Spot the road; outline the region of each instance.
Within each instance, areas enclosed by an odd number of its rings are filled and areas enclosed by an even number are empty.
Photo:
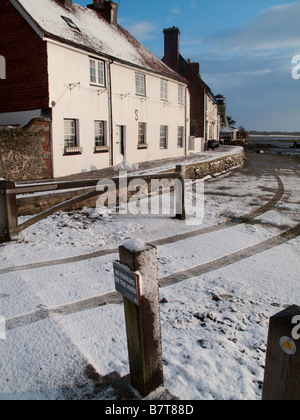
[[[209,388],[204,368],[211,358],[210,348],[221,342],[220,363],[215,352],[214,370],[218,366],[216,377],[220,378],[220,384],[215,384],[208,398],[234,398],[229,383],[224,387],[223,382],[228,374],[226,367],[234,351],[236,360],[243,354],[243,368],[247,372],[237,374],[249,384],[238,398],[259,397],[259,378],[263,372],[264,344],[269,315],[284,304],[299,303],[299,256],[300,214],[299,159],[255,154],[248,155],[244,168],[208,181],[205,188],[206,214],[203,226],[187,227],[184,223],[166,218],[98,217],[91,211],[75,212],[54,216],[26,230],[16,242],[2,245],[0,249],[0,313],[6,320],[7,340],[0,342],[0,400],[4,396],[51,398],[82,398],[87,386],[94,386],[95,369],[102,374],[101,383],[107,393],[113,383],[112,376],[118,380],[127,373],[126,348],[120,305],[122,298],[113,289],[112,263],[118,256],[118,247],[127,237],[142,237],[157,246],[161,296],[166,303],[161,305],[167,387],[176,395],[188,398],[205,398],[206,394],[191,376],[189,368],[193,367],[194,375],[206,384],[205,389]],[[104,397],[94,389],[90,395],[95,399]],[[251,345],[245,349],[243,345],[245,335]],[[202,365],[198,360],[200,342]],[[239,363],[233,367],[232,376],[238,369]],[[115,390],[115,396],[122,398]]]

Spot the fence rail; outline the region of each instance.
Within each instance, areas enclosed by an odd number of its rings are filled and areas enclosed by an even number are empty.
[[[97,196],[100,196],[103,192],[99,191],[97,187],[99,183],[99,179],[93,179],[89,180],[68,181],[58,182],[53,182],[24,185],[18,185],[12,181],[0,180],[0,242],[10,241],[12,237],[29,227],[53,214]],[[81,190],[87,189],[84,193],[51,207],[35,216],[29,220],[19,225],[18,221],[17,206],[17,196],[27,194],[46,192],[64,191],[76,189]],[[175,172],[170,172],[150,175],[115,177],[110,178],[115,184],[118,191],[122,181],[122,187],[125,179],[128,185],[131,181],[138,179],[148,182],[153,180],[172,179],[179,179],[182,184],[182,189],[175,194],[178,194],[177,200],[180,200],[181,208],[181,212],[177,214],[177,218],[185,219],[184,206],[184,195],[185,167],[178,165]]]

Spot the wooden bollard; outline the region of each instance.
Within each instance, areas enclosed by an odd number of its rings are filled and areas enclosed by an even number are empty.
[[[185,220],[186,218],[185,203],[185,179],[186,169],[185,167],[181,165],[177,165],[176,168],[176,173],[180,174],[179,181],[180,179],[180,185],[175,179],[175,187],[176,207],[176,218],[181,220]]]
[[[121,293],[124,287],[124,302],[127,336],[131,382],[133,387],[144,397],[164,384],[163,371],[161,330],[159,300],[159,294],[157,260],[157,250],[154,246],[147,244],[140,240],[131,240],[119,248],[120,260],[120,266],[115,266],[116,286],[120,281]],[[128,281],[129,287],[126,283],[126,267],[130,271]],[[135,287],[133,276],[137,271],[138,283]],[[129,295],[125,298],[126,292],[127,287]],[[122,266],[125,270],[123,277],[122,275]]]
[[[263,393],[263,400],[279,400],[283,401],[296,400],[300,401],[300,307],[294,305],[270,318],[270,325],[267,351],[265,375]]]
[[[16,198],[16,194],[11,193],[15,188],[15,183],[12,181],[8,181],[1,179],[0,182],[0,242],[10,241],[15,233],[16,228],[18,227],[17,210]]]

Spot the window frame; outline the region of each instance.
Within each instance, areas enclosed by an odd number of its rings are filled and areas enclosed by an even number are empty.
[[[91,57],[89,57],[90,77],[90,84],[93,85],[104,87],[106,87],[106,78],[105,65],[105,61],[101,60]]]
[[[136,95],[141,96],[146,96],[146,76],[145,74],[136,72],[135,75],[135,81],[136,91]],[[141,84],[141,80],[143,81]],[[142,86],[142,90],[141,88]]]
[[[184,127],[182,126],[178,126],[177,135],[177,148],[183,148],[184,146]]]
[[[169,99],[169,89],[168,80],[164,79],[160,79],[160,99],[163,101],[168,101]]]
[[[79,139],[79,121],[78,119],[70,118],[65,118],[64,121],[64,155],[73,155],[82,154],[83,150],[80,146]],[[70,123],[71,121],[72,125],[72,126],[67,127],[66,123]]]
[[[138,125],[138,149],[144,149],[148,148],[147,139],[147,123],[143,122],[139,122]],[[142,130],[141,132],[141,128],[142,126]]]
[[[94,153],[104,153],[109,151],[109,148],[107,142],[107,122],[103,120],[95,120],[94,123]],[[99,128],[101,128],[100,129],[98,133],[97,128]],[[97,127],[97,123],[98,124],[100,125]],[[101,133],[102,130],[102,135]]]
[[[184,91],[184,86],[182,85],[178,85],[178,104],[183,105],[185,104]]]
[[[169,127],[165,125],[161,125],[160,128],[160,150],[167,150],[168,148],[168,135]]]

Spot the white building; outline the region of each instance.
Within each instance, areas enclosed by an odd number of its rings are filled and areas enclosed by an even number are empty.
[[[5,111],[5,107],[1,107],[0,124],[18,124],[25,118],[44,115],[52,119],[52,154],[53,176],[57,177],[99,169],[115,165],[125,159],[132,163],[182,156],[188,153],[190,97],[186,80],[167,66],[129,34],[126,30],[117,24],[118,5],[114,2],[97,0],[87,8],[74,4],[69,0],[9,0],[13,6],[42,41],[47,55],[47,73],[48,107],[42,105],[38,108],[30,109],[30,100],[27,108]]]
[[[210,89],[206,89],[205,96],[205,119],[206,123],[205,142],[210,140],[214,140],[219,141],[220,137],[220,118],[218,110],[218,105],[215,98]]]

